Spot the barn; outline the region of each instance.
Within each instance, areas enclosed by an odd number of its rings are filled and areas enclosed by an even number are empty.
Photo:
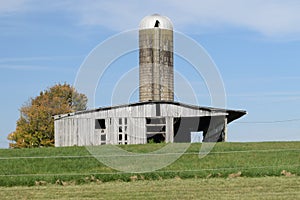
[[[173,25],[169,18],[156,14],[143,18],[139,27],[139,102],[129,104],[107,107],[54,116],[55,142],[55,146],[71,146],[75,145],[79,146],[113,144],[143,144],[153,142],[165,142],[169,143],[178,142],[194,142],[192,134],[196,133],[201,136],[202,142],[219,142],[226,141],[227,137],[227,124],[243,116],[247,112],[240,110],[232,110],[191,105],[174,101],[174,80],[173,57]]]
[[[241,111],[202,107],[175,102],[161,101],[149,101],[110,107],[105,107],[97,109],[60,115],[55,116],[55,146],[71,146],[76,145],[80,146],[93,145],[116,144],[143,144],[151,142],[191,142],[191,132],[202,132],[204,142],[211,142],[226,141],[227,133],[227,124],[243,116],[247,112]]]

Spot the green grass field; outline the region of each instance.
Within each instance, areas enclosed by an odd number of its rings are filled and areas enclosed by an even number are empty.
[[[79,185],[75,185],[61,186],[53,185],[29,187],[0,187],[0,195],[1,199],[228,199],[232,200],[237,199],[279,199],[292,200],[299,199],[300,195],[300,177],[273,177],[243,178],[226,179],[222,178],[196,179],[185,179],[183,180],[178,178],[172,179],[149,181],[122,182],[118,181],[103,183],[98,183]]]
[[[119,172],[106,166],[90,155],[89,151],[84,147],[45,148],[33,149],[4,149],[0,150],[0,186],[28,186],[48,184],[55,184],[59,185],[68,184],[75,184],[94,183],[114,181],[132,182],[134,180],[155,180],[181,178],[181,179],[196,178],[212,178],[216,177],[225,178],[229,176],[254,177],[277,176],[294,176],[298,177],[300,174],[300,142],[267,142],[265,143],[218,143],[210,153],[202,159],[199,159],[198,154],[201,144],[192,144],[183,156],[170,165],[157,171],[146,173],[125,173]],[[148,144],[146,145],[125,145],[120,147],[128,151],[141,153],[142,152],[151,152],[161,148],[164,144]],[[284,169],[286,173],[282,173]]]

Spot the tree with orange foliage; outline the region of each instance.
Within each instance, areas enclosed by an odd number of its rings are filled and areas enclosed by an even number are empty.
[[[78,93],[73,87],[67,84],[57,84],[52,87],[40,93],[40,95],[34,98],[31,98],[28,103],[20,108],[20,117],[17,122],[16,130],[8,135],[8,140],[13,141],[9,144],[10,148],[20,148],[41,147],[54,146],[54,120],[53,116],[55,115],[73,112],[87,109],[86,108],[87,102],[87,97],[83,94]]]

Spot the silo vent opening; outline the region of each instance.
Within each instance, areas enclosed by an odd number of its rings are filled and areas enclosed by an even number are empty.
[[[160,22],[157,20],[156,21],[154,27],[159,27]]]

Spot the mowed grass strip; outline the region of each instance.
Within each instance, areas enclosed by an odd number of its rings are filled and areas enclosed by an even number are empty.
[[[232,174],[239,174],[238,176],[252,177],[273,176],[295,176],[300,175],[300,142],[268,142],[264,143],[218,143],[206,157],[199,159],[198,154],[202,144],[192,144],[183,156],[170,165],[157,171],[143,174],[123,173],[106,166],[93,157],[85,147],[40,148],[36,149],[4,149],[0,150],[0,186],[30,185],[35,185],[37,181],[42,181],[53,184],[62,181],[68,182],[72,181],[77,184],[88,183],[98,181],[105,182],[119,180],[123,181],[142,180],[148,180],[171,179],[175,177],[186,178],[194,178],[221,177],[226,178]],[[139,153],[143,153],[152,152],[161,148],[167,144],[147,144],[145,145],[123,145],[119,147],[129,151]],[[284,169],[286,173],[282,173]]]
[[[250,178],[241,177],[237,178],[232,178],[222,179],[218,178],[204,179],[182,179],[178,178],[172,179],[151,181],[143,180],[144,181],[122,182],[119,181],[115,182],[99,183],[80,185],[72,185],[64,186],[52,185],[32,187],[0,187],[0,193],[1,199],[233,199],[286,199],[297,199],[300,195],[300,177],[270,177]]]

